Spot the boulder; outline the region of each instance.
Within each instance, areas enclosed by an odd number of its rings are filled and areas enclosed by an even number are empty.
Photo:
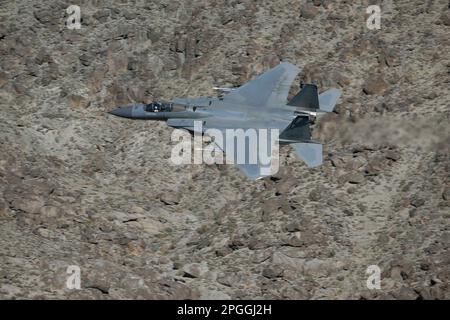
[[[378,94],[382,94],[388,91],[390,87],[388,83],[380,76],[371,76],[365,83],[363,87],[363,90],[365,94],[371,95]]]
[[[312,19],[318,15],[320,10],[319,9],[317,6],[312,5],[308,3],[302,5],[300,11],[301,9],[301,17],[305,18],[306,19]]]
[[[185,274],[186,277],[197,278],[199,278],[205,275],[209,270],[207,264],[204,262],[200,263],[193,263],[185,265],[182,270]]]
[[[281,277],[283,273],[284,269],[279,265],[278,265],[273,264],[266,267],[262,270],[262,275],[267,278],[270,279]]]

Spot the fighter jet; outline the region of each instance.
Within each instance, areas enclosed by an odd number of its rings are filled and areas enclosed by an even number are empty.
[[[131,119],[154,120],[164,120],[169,126],[194,132],[198,129],[203,133],[207,132],[209,128],[217,129],[225,133],[225,129],[268,129],[278,129],[279,135],[276,139],[279,144],[288,144],[292,145],[296,154],[310,167],[316,167],[322,164],[322,143],[311,139],[311,123],[319,116],[325,113],[332,112],[341,94],[340,90],[332,88],[318,95],[317,85],[311,84],[301,85],[301,90],[291,100],[287,101],[290,88],[300,69],[289,62],[283,62],[243,85],[237,88],[217,88],[226,94],[218,98],[211,98],[207,97],[191,99],[175,98],[171,101],[153,102],[149,104],[137,104],[115,109],[109,112],[117,116]],[[244,141],[235,147],[245,151],[246,155],[244,163],[234,162],[248,178],[254,180],[271,175],[262,164],[247,161],[257,151]],[[228,152],[224,141],[215,142],[220,151]],[[194,121],[201,121],[201,130],[194,125]]]

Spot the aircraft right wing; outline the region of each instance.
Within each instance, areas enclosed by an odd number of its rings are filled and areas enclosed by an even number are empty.
[[[278,152],[278,148],[272,149],[272,132],[268,129],[267,135],[263,135],[266,139],[260,141],[259,136],[258,137],[258,143],[252,143],[245,138],[241,140],[235,138],[233,145],[228,148],[225,129],[218,129],[222,132],[223,141],[215,141],[215,145],[224,152],[224,164],[228,156],[233,160],[233,164],[239,168],[241,172],[245,174],[248,179],[255,180],[275,174],[278,170],[279,165]],[[259,149],[261,146],[263,149]]]

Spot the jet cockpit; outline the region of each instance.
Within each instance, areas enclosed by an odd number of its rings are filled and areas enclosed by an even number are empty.
[[[173,102],[153,102],[149,104],[147,104],[143,107],[146,112],[151,112],[155,113],[160,112],[170,112],[185,111],[186,107],[182,105],[171,103]]]

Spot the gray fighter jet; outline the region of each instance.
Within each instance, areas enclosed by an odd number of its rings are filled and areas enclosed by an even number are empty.
[[[279,144],[291,144],[299,157],[310,167],[315,167],[322,164],[322,145],[317,141],[311,139],[311,123],[318,116],[324,113],[332,112],[341,94],[338,89],[330,89],[318,95],[317,85],[309,84],[302,85],[300,92],[289,101],[287,99],[291,85],[300,69],[288,62],[283,62],[238,88],[216,88],[225,92],[221,98],[207,98],[185,99],[176,98],[169,102],[155,102],[148,104],[137,104],[115,109],[109,113],[118,116],[132,119],[155,120],[164,120],[171,127],[185,129],[191,132],[198,130],[194,125],[194,121],[200,121],[202,133],[211,128],[225,132],[226,129],[278,129],[279,133],[277,139]],[[246,151],[245,163],[234,162],[247,177],[253,180],[269,175],[266,171],[262,170],[263,165],[247,161],[256,151],[245,140],[238,142],[245,145],[236,147]],[[224,151],[228,150],[223,141],[216,144],[219,149]]]

